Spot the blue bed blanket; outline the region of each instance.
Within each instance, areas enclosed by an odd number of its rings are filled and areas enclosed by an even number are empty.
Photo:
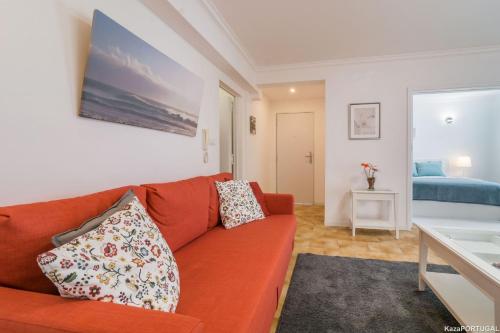
[[[413,200],[423,200],[447,202],[480,204],[500,206],[500,184],[477,179],[467,178],[441,177],[413,177]]]

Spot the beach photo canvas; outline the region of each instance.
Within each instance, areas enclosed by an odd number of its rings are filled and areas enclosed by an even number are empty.
[[[203,92],[203,83],[202,79],[136,36],[101,12],[96,10],[93,15],[92,36],[87,65],[84,79],[80,111],[79,115],[84,117],[153,129],[190,136],[196,136],[198,120]]]

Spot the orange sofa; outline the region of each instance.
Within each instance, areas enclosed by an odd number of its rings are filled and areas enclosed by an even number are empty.
[[[293,246],[296,224],[293,212],[293,196],[281,194],[265,194],[265,201],[272,215],[262,220],[227,230],[220,225],[217,194],[213,181],[230,179],[229,173],[168,183],[128,186],[74,198],[0,208],[0,332],[229,332],[268,332],[276,309]],[[132,189],[158,225],[173,250],[180,272],[181,294],[176,314],[95,301],[67,299],[58,296],[56,288],[42,273],[35,261],[37,255],[52,248],[50,236],[79,225],[86,220],[103,212],[124,194],[128,189]]]

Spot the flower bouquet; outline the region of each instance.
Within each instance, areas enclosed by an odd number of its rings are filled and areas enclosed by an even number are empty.
[[[377,166],[371,163],[365,163],[367,162],[361,163],[361,167],[362,166],[367,179],[368,185],[368,190],[374,190],[375,178],[375,173],[379,171],[378,170]]]

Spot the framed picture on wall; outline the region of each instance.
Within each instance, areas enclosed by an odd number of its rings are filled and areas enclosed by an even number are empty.
[[[250,116],[250,134],[255,135],[256,135],[256,117],[254,116]]]
[[[380,121],[381,117],[380,110],[380,103],[357,103],[355,104],[349,104],[349,139],[353,140],[380,139]]]
[[[200,111],[204,88],[204,83],[201,78],[126,29],[99,10],[94,10],[92,37],[84,79],[79,116],[104,121],[153,129],[192,137],[196,136]]]

